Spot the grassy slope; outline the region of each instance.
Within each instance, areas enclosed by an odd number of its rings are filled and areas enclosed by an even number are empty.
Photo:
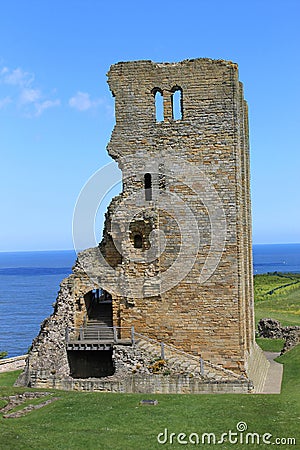
[[[254,279],[255,307],[255,314],[257,323],[262,318],[271,317],[280,321],[284,325],[300,325],[300,274],[290,275],[275,274],[273,275],[256,275]],[[289,286],[284,285],[294,283]]]
[[[300,346],[298,346],[278,359],[284,366],[284,377],[281,395],[157,395],[61,392],[54,392],[61,399],[40,410],[32,412],[26,416],[18,419],[4,419],[0,416],[0,449],[24,450],[33,449],[94,450],[98,449],[109,450],[148,450],[161,448],[156,439],[157,434],[168,428],[169,432],[201,433],[206,432],[214,432],[219,436],[230,429],[235,431],[237,422],[243,421],[247,423],[249,431],[260,433],[270,433],[275,437],[295,437],[298,445],[291,448],[300,448],[299,422],[300,412]],[[261,311],[265,312],[267,316],[273,316],[267,308],[273,300],[272,308],[281,316],[290,301],[290,294],[296,294],[298,289],[285,291],[285,287],[282,292],[267,300],[260,298],[257,302]],[[18,372],[0,375],[0,397],[15,392],[22,392],[25,390],[11,387]],[[250,445],[226,443],[218,446],[223,449],[270,448],[269,445]],[[156,406],[139,406],[139,401],[144,398],[157,398],[160,403]],[[297,323],[296,305],[288,315]],[[163,448],[183,448],[180,444],[165,444]],[[299,306],[299,297],[295,296],[294,303]],[[286,445],[275,448],[290,448]]]
[[[297,426],[300,413],[300,390],[298,373],[300,368],[300,346],[279,359],[286,365],[282,395],[152,395],[151,398],[157,398],[160,403],[156,406],[139,406],[139,401],[150,396],[134,394],[56,392],[61,398],[56,402],[40,410],[18,419],[0,419],[1,435],[1,448],[8,449],[80,449],[149,450],[162,447],[156,443],[156,436],[167,427],[170,432],[198,433],[213,432],[219,435],[230,429],[234,431],[237,423],[241,421],[247,422],[249,431],[261,433],[269,432],[277,437],[296,437],[300,443],[300,437]],[[181,448],[182,446],[178,444],[164,446],[168,448]],[[222,444],[222,449],[233,448],[231,444]],[[234,448],[245,449],[244,445],[234,445]],[[6,392],[8,388],[1,387],[0,391]],[[14,389],[19,393],[23,389]],[[262,444],[258,448],[266,448]],[[256,448],[253,444],[250,448]]]

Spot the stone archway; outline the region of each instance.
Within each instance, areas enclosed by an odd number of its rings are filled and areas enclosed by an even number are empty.
[[[112,357],[114,340],[113,323],[112,298],[111,294],[101,288],[96,288],[84,294],[84,302],[86,311],[84,321],[77,333],[77,338],[70,344],[67,352],[70,371],[70,375],[74,378],[96,378],[108,376],[113,374],[115,370]]]
[[[112,298],[111,294],[101,288],[97,288],[90,291],[85,294],[84,297],[85,304],[87,315],[86,319],[87,323],[91,321],[98,321],[103,322],[103,325],[107,325],[109,327],[113,326]]]

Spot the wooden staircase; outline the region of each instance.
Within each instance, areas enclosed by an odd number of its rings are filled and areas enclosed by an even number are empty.
[[[93,319],[88,321],[86,325],[83,329],[83,334],[84,340],[99,341],[109,341],[113,342],[114,340],[114,335],[112,325],[107,325],[106,321]]]
[[[89,318],[82,328],[74,330],[70,336],[67,332],[66,339],[66,346],[67,350],[112,350],[114,345],[118,344],[123,345],[132,345],[132,340],[130,337],[130,330],[126,333],[128,337],[119,338],[118,335],[117,327],[113,327],[112,312],[112,306],[111,301],[103,301],[93,306],[93,307],[89,314]]]
[[[94,305],[90,313],[89,318],[84,326],[79,329],[75,338],[67,340],[67,350],[112,350],[114,342],[114,335],[111,306],[111,302],[99,302],[98,304]]]

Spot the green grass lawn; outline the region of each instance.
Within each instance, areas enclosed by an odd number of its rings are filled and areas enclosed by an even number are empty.
[[[163,448],[176,449],[187,447],[203,448],[216,447],[211,444],[200,445],[186,444],[179,444],[176,439],[179,433],[197,433],[201,439],[202,433],[215,433],[219,440],[221,434],[229,431],[236,432],[237,423],[243,421],[248,425],[247,432],[266,433],[272,434],[271,442],[275,442],[275,438],[296,438],[297,445],[276,445],[275,448],[300,448],[299,420],[300,416],[300,345],[276,360],[284,365],[284,375],[281,395],[249,395],[231,394],[209,395],[163,395],[92,393],[53,391],[53,395],[60,397],[58,401],[18,419],[4,419],[0,415],[0,449],[6,450],[46,450],[50,449],[73,450],[149,450]],[[265,279],[267,286],[256,302],[257,317],[275,317],[287,324],[299,323],[299,297],[300,289],[285,287],[273,294],[266,294],[274,285],[279,286],[277,276],[275,280]],[[14,388],[13,383],[19,372],[0,374],[0,397],[14,393],[21,393],[30,389]],[[221,449],[256,449],[271,448],[266,444],[234,444],[227,442],[215,445]],[[264,349],[276,351],[282,344],[282,340],[257,340]],[[168,430],[168,443],[172,432],[176,434],[174,443],[159,444],[156,437],[166,429]],[[159,404],[155,406],[140,406],[139,401],[146,398],[158,399]],[[263,279],[257,278],[255,287],[262,287]],[[0,400],[0,407],[5,403]]]
[[[262,318],[270,317],[278,320],[284,325],[300,325],[300,274],[293,275],[273,274],[268,275],[255,275],[254,279],[255,309],[256,323]]]
[[[0,375],[0,390],[2,386],[8,387],[12,387],[15,381],[17,375],[18,376],[22,371],[20,370],[16,370],[18,371],[2,373]]]
[[[270,433],[275,437],[283,438],[294,437],[300,443],[299,423],[300,411],[300,345],[278,359],[285,366],[282,395],[241,395],[237,394],[205,395],[158,395],[91,393],[82,393],[55,391],[55,396],[60,396],[59,400],[44,408],[30,413],[24,417],[16,419],[0,419],[1,434],[0,449],[67,449],[74,450],[79,449],[148,450],[160,448],[182,448],[181,444],[158,444],[156,436],[167,428],[169,433],[196,433],[201,436],[205,432],[213,432],[219,437],[229,430],[236,431],[236,424],[242,421],[247,424],[249,432]],[[267,445],[257,445],[231,444],[227,441],[218,448],[226,449],[267,448]],[[18,373],[0,374],[0,383],[12,384]],[[157,406],[140,406],[139,401],[145,398],[155,398],[159,402]],[[1,386],[0,396],[13,392],[23,392],[24,389]],[[209,447],[208,443],[203,447]]]
[[[260,338],[256,338],[256,341],[259,346],[265,351],[274,352],[281,352],[281,351],[283,348],[285,340],[283,339],[274,339]]]
[[[269,295],[273,295],[281,294],[282,291],[286,291],[296,289],[300,287],[300,274],[291,274],[285,273],[275,272],[273,273],[254,275],[254,293],[256,301],[267,299]]]

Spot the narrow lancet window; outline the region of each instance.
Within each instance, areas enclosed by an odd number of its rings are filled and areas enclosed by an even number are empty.
[[[164,121],[164,111],[163,98],[163,94],[161,90],[157,88],[156,88],[151,92],[153,92],[155,100],[155,108],[156,120],[157,122],[161,122]]]
[[[173,120],[182,120],[183,116],[183,106],[182,93],[182,89],[177,86],[172,89],[172,116]]]
[[[152,178],[150,173],[146,173],[144,176],[144,180],[145,196],[145,200],[147,201],[151,201],[152,199]]]

